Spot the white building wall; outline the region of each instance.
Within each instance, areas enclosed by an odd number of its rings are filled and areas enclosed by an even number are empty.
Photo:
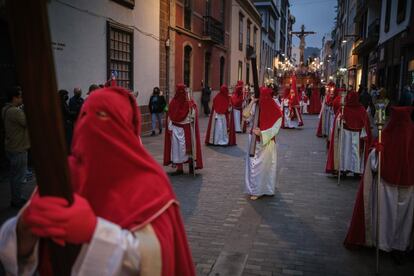
[[[230,49],[230,81],[228,86],[233,88],[238,80],[238,65],[240,60],[243,64],[242,73],[242,79],[246,84],[246,63],[250,63],[250,61],[246,59],[246,47],[247,25],[247,20],[250,20],[251,24],[250,42],[252,47],[254,45],[253,41],[254,35],[254,26],[257,30],[256,39],[256,47],[257,63],[258,67],[260,62],[261,40],[261,28],[254,19],[251,18],[247,12],[245,12],[236,0],[232,0],[231,20]],[[239,49],[239,15],[241,12],[244,16],[243,21],[243,49],[241,52]],[[249,80],[251,84],[253,83],[252,68],[250,64],[250,75]]]
[[[381,15],[380,30],[379,45],[401,32],[409,26],[410,20],[410,14],[411,10],[412,0],[406,0],[407,2],[405,12],[405,19],[397,25],[397,15],[398,1],[395,0],[391,2],[390,25],[389,31],[385,32],[384,28],[385,28],[386,3],[388,2],[383,0],[382,2]]]
[[[134,33],[134,48],[133,83],[134,91],[140,91],[139,99],[140,105],[147,105],[153,86],[159,86],[159,9],[159,1],[135,1],[135,9],[130,9],[109,0],[51,0],[49,4],[49,14],[52,42],[64,44],[64,46],[55,47],[54,54],[58,85],[58,89],[65,89],[72,93],[74,87],[80,87],[84,92],[85,97],[90,84],[94,83],[99,84],[105,83],[107,79],[107,22],[110,18],[115,22],[130,27],[135,26]]]

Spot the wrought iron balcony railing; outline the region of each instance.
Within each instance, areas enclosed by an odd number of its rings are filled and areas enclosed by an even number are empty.
[[[224,28],[223,23],[217,20],[210,16],[204,16],[204,31],[203,35],[208,37],[214,42],[220,44],[224,44]]]

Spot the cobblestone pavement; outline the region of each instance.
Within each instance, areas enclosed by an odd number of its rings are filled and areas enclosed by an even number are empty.
[[[347,251],[342,244],[352,212],[358,181],[352,178],[345,179],[340,186],[336,186],[336,179],[328,177],[324,174],[325,152],[324,140],[314,136],[318,116],[305,116],[305,127],[300,130],[281,130],[278,140],[278,181],[275,196],[251,201],[243,194],[244,182],[244,159],[247,135],[238,134],[237,138],[238,146],[229,148],[215,147],[203,147],[205,169],[201,170],[196,177],[187,175],[171,177],[175,191],[181,203],[181,208],[198,275],[243,275],[373,275],[375,264],[375,250]],[[414,268],[413,255],[407,257],[405,264],[397,266],[388,254],[381,254],[381,275],[413,275]],[[0,184],[0,223],[16,211],[6,208],[9,200],[8,184],[3,180]],[[163,136],[143,137],[143,142],[161,164],[163,148]],[[201,122],[202,140],[204,135],[207,119],[202,117]]]
[[[241,268],[243,275],[372,275],[375,268],[375,250],[351,251],[347,250],[342,246],[352,212],[359,179],[347,178],[338,186],[335,178],[331,178],[324,174],[326,150],[324,140],[315,136],[317,116],[305,116],[305,128],[298,130],[281,130],[278,140],[278,180],[275,196],[251,201],[243,194],[244,182],[244,159],[247,135],[238,133],[236,147],[203,147],[205,169],[201,170],[196,177],[187,175],[170,177],[181,204],[182,212],[198,275],[226,275],[221,271],[236,271]],[[414,275],[414,258],[409,256],[404,265],[398,266],[394,263],[389,254],[382,254],[381,259],[381,275]],[[163,137],[144,137],[143,142],[160,163],[162,159]],[[203,140],[207,120],[203,118],[200,123]],[[230,254],[236,256],[234,259],[224,257]],[[225,270],[231,265],[235,266],[234,270]]]

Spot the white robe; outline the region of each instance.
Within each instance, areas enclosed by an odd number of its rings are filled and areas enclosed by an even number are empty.
[[[283,99],[282,104],[283,104],[284,122],[284,127],[287,128],[298,128],[299,121],[297,120],[293,120],[290,118],[289,101],[288,99]]]
[[[381,250],[388,251],[396,250],[403,251],[409,250],[413,248],[414,238],[414,186],[406,187],[399,187],[386,182],[383,178],[379,186],[379,194],[380,210],[379,246]],[[368,157],[367,167],[364,174],[364,192],[365,234],[367,246],[375,246],[376,234],[376,196],[377,178],[375,174],[377,170],[377,155],[374,149]]]
[[[172,163],[176,164],[180,164],[188,161],[189,157],[186,151],[186,146],[185,133],[184,128],[174,125],[171,120],[169,120],[168,127],[168,128],[171,132],[171,159]],[[178,123],[181,124],[188,124],[192,121],[189,114],[184,121]]]
[[[235,126],[235,132],[242,132],[241,123],[241,111],[234,108],[233,111],[234,120]]]
[[[246,157],[245,178],[245,193],[253,196],[274,195],[275,186],[277,181],[277,149],[275,141],[271,139],[276,136],[281,128],[282,118],[279,118],[272,127],[261,132],[261,141],[256,144],[256,149],[254,158],[249,156],[250,143],[252,142],[252,136],[255,137],[255,135],[250,134]]]
[[[362,174],[364,170],[364,164],[365,148],[361,148],[361,146],[365,147],[365,143],[361,143],[361,139],[366,138],[367,133],[364,127],[361,131],[353,131],[343,128],[342,131],[342,138],[341,136],[340,125],[341,121],[339,116],[337,116],[335,125],[333,147],[334,145],[334,168],[337,172],[340,165],[340,171],[345,172],[350,172],[358,174]],[[339,153],[339,144],[341,144],[341,148]]]
[[[117,225],[98,217],[97,224],[91,242],[83,245],[74,265],[72,269],[71,275],[98,275],[102,276],[107,275],[161,275],[161,247],[154,231],[150,224],[139,230],[132,232],[122,229]],[[17,242],[16,229],[18,217],[14,217],[5,222],[0,231],[0,260],[3,265],[7,275],[19,275],[24,276],[34,275],[37,269],[39,258],[38,252],[39,248],[38,241],[31,255],[23,259],[17,257]]]
[[[215,112],[211,115],[213,116],[211,124],[210,135],[210,139],[209,143],[213,145],[228,145],[229,143],[229,138],[227,124],[226,116],[223,114],[219,114]]]
[[[335,119],[335,115],[333,111],[333,108],[334,107],[325,105],[324,120],[324,124],[322,130],[323,135],[327,136],[327,139],[329,140],[332,138],[330,138],[333,127],[334,119]]]

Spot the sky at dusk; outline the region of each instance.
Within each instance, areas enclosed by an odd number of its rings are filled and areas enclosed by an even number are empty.
[[[334,26],[335,12],[335,7],[337,3],[337,0],[290,0],[291,12],[296,17],[296,22],[293,27],[293,31],[300,31],[301,25],[305,24],[305,31],[315,31],[316,35],[308,35],[305,40],[307,47],[316,47],[321,48],[322,44],[322,39],[325,34],[330,39],[330,33]],[[294,46],[299,47],[299,39],[294,35],[293,40]]]

